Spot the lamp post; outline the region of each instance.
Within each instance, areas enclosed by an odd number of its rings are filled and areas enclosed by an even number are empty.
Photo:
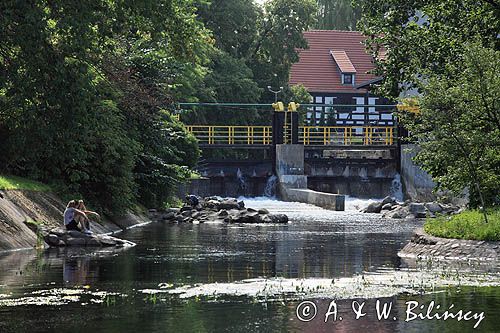
[[[283,91],[283,87],[279,87],[279,90],[277,91],[272,90],[272,87],[271,86],[267,86],[267,89],[271,92],[275,94],[275,103],[277,102],[277,98],[278,94],[282,92]]]

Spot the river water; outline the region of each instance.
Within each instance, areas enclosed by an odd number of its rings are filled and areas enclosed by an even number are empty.
[[[22,251],[0,254],[0,332],[303,332],[465,332],[469,331],[498,332],[500,321],[500,277],[497,264],[454,263],[402,260],[396,254],[410,239],[413,229],[422,225],[420,221],[401,221],[381,219],[378,215],[356,213],[355,207],[367,203],[351,199],[347,201],[347,212],[331,212],[309,205],[259,198],[244,200],[247,206],[288,214],[291,220],[288,225],[168,224],[157,223],[126,231],[118,236],[138,243],[136,247],[127,250],[51,249],[42,252]],[[406,321],[408,305],[415,304],[428,308],[432,301],[443,311],[451,307],[450,312],[462,310],[478,314],[483,313],[484,319],[438,320],[417,319]],[[377,318],[377,299],[381,305],[393,305],[387,320]],[[332,303],[338,311],[330,316],[325,324],[325,315]],[[353,307],[366,314],[355,320]]]

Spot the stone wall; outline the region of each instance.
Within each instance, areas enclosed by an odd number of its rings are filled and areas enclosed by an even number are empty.
[[[431,236],[425,233],[422,229],[418,229],[410,241],[398,254],[400,257],[407,258],[436,259],[441,259],[460,260],[464,261],[471,260],[498,260],[500,253],[500,242],[496,241],[481,241],[467,240],[449,239]]]
[[[418,150],[418,146],[414,144],[401,145],[401,175],[406,197],[412,201],[419,201],[423,202],[428,201],[433,201],[437,198],[432,192],[435,187],[435,184],[430,176],[413,162],[412,159],[416,154]]]

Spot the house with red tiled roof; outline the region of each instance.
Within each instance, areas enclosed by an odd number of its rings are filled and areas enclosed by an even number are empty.
[[[303,84],[313,97],[313,103],[324,105],[312,108],[308,111],[306,123],[314,125],[344,125],[355,126],[378,125],[386,126],[395,124],[392,113],[386,109],[375,106],[390,104],[387,100],[371,93],[370,86],[381,79],[370,72],[375,68],[373,56],[368,53],[363,41],[367,38],[359,32],[355,31],[319,30],[305,31],[304,36],[308,43],[309,48],[298,51],[300,60],[292,66],[289,81],[289,85]],[[334,104],[334,107],[328,107],[323,104]],[[360,105],[359,107],[351,105]]]

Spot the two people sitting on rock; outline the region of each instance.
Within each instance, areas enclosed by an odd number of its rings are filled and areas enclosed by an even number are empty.
[[[68,203],[64,213],[64,224],[67,230],[73,230],[89,234],[93,232],[90,231],[90,220],[89,215],[99,218],[101,217],[95,212],[87,210],[83,200],[72,200]],[[80,229],[79,224],[81,227]]]

